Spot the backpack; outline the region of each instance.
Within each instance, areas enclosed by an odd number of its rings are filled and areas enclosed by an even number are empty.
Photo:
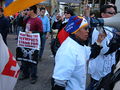
[[[69,33],[65,31],[65,29],[64,28],[60,30],[57,35],[55,39],[54,37],[51,41],[51,50],[53,55],[55,56],[56,53],[58,49],[66,38],[69,36]]]
[[[120,79],[120,67],[115,73],[113,72],[114,70],[115,68],[114,67],[115,67],[117,66],[113,66],[113,70],[112,69],[112,72],[111,72],[107,75],[99,80],[95,85],[93,90],[113,90],[113,89],[115,85]],[[120,64],[120,61],[119,62]]]

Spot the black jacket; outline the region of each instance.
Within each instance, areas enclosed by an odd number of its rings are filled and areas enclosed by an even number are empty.
[[[9,31],[9,24],[10,26],[8,19],[3,16],[1,17],[0,18],[0,32],[1,34],[5,33]]]

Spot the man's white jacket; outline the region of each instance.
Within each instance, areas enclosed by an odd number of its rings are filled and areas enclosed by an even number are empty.
[[[108,45],[113,36],[114,35],[110,32],[111,31],[112,31],[114,29],[109,27],[108,27],[104,27],[106,28],[110,31],[108,31],[106,30],[105,30],[107,35],[103,41],[102,40],[102,44],[101,42],[103,48],[102,48],[100,53],[95,59],[91,60],[90,59],[89,66],[89,70],[88,70],[91,75],[92,78],[96,80],[100,80],[100,78],[105,76],[106,75],[111,72],[111,68],[114,63],[115,65],[115,52],[112,53],[107,55],[104,55],[109,49]],[[96,41],[98,37],[99,31],[98,32],[96,28],[93,32],[92,37],[92,45],[95,41],[96,43]]]
[[[53,78],[57,80],[66,81],[66,85],[65,90],[85,90],[86,80],[86,61],[88,60],[90,52],[90,48],[84,45],[85,46],[83,46],[79,44],[75,41],[69,37],[63,42],[63,43],[58,50],[55,58],[55,66],[53,76]]]

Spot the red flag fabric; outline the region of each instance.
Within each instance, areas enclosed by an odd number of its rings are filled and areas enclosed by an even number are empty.
[[[64,30],[64,28],[58,33],[57,37],[60,43],[61,45],[62,43],[69,35],[69,33]]]
[[[14,87],[17,81],[17,80],[20,70],[19,66],[17,62],[12,54],[3,41],[2,38],[1,33],[0,36],[0,90],[13,90]]]

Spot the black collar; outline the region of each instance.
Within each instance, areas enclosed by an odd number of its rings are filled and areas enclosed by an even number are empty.
[[[4,18],[3,14],[2,17],[0,17],[1,18]]]
[[[71,34],[70,37],[71,38],[77,42],[79,44],[83,46],[85,45],[85,41],[82,41],[76,38],[74,34]]]

